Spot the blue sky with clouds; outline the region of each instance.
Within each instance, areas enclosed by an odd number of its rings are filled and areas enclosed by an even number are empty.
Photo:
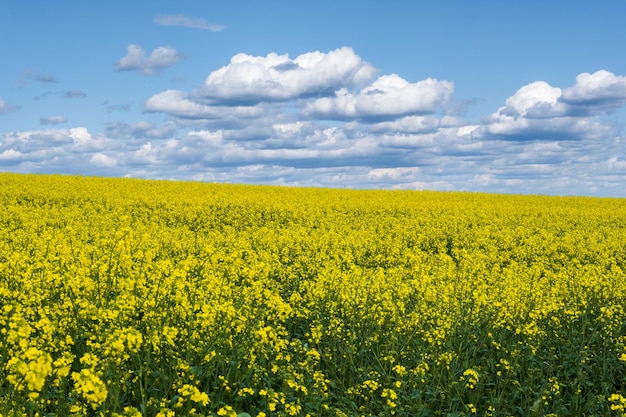
[[[364,188],[395,188],[608,196],[626,197],[626,59],[625,0],[596,3],[585,1],[518,2],[445,0],[441,1],[226,1],[27,1],[0,1],[0,35],[2,42],[0,73],[0,171],[137,177],[247,183]]]

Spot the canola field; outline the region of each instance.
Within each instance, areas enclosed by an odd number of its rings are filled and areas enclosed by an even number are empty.
[[[451,416],[625,416],[626,405],[626,199],[612,199],[402,191],[358,191],[34,175],[0,174],[0,416]]]

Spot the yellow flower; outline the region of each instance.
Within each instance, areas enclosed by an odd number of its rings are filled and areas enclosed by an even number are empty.
[[[179,333],[178,329],[175,327],[168,326],[164,326],[162,330],[162,333],[166,343],[173,347],[177,346],[176,345],[176,340],[175,340]],[[211,359],[204,359],[208,361]]]
[[[7,381],[12,384],[15,390],[20,391],[26,389],[31,400],[38,398],[39,394],[42,390],[45,384],[47,377],[52,374],[53,368],[53,363],[51,355],[34,347],[31,347],[17,357],[13,357],[6,363],[10,373],[7,377]]]
[[[478,382],[479,380],[479,372],[471,368],[470,368],[466,370],[460,378],[460,382],[465,382],[465,385],[468,389],[473,390]]]
[[[72,378],[75,382],[74,389],[79,394],[95,409],[102,404],[106,400],[108,393],[107,388],[100,378],[89,369],[83,369],[78,373],[76,372],[72,373]]]
[[[367,380],[362,383],[363,388],[370,389],[368,390],[374,391],[378,389],[379,388],[379,384],[377,381],[371,380]]]
[[[402,376],[406,375],[407,372],[406,367],[403,366],[398,364],[399,365],[395,365],[392,369],[400,376]]]
[[[384,398],[397,399],[397,394],[394,390],[390,389],[383,389],[381,396],[382,397]]]
[[[619,411],[623,413],[626,411],[626,398],[622,396],[622,395],[618,393],[613,393],[608,399],[608,401],[612,403],[610,407],[612,411]]]
[[[237,414],[231,406],[224,406],[217,411],[217,414],[218,416],[235,417],[238,415]]]
[[[287,403],[289,404],[285,404],[285,411],[286,411],[288,415],[295,416],[299,415],[301,410],[301,406],[297,404]]]
[[[134,407],[125,407],[124,410],[123,414],[115,413],[112,414],[112,417],[142,417],[142,413],[137,409]]]
[[[100,361],[98,357],[95,355],[91,353],[87,353],[80,358],[80,363],[88,367],[94,368]]]
[[[182,396],[204,406],[206,406],[210,401],[209,396],[205,392],[201,392],[198,388],[192,385],[188,384],[184,384],[178,391]]]

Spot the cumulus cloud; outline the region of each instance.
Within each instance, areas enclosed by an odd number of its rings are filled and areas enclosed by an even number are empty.
[[[348,46],[325,53],[316,51],[300,55],[293,59],[288,56],[271,53],[266,56],[253,56],[243,53],[233,56],[229,64],[211,73],[207,78],[203,87],[197,90],[197,94],[203,97],[219,101],[257,103],[263,101],[286,101],[308,96],[323,96],[342,88],[350,88],[369,82],[376,73],[376,69],[364,61]]]
[[[349,93],[345,88],[338,91],[334,97],[326,97],[318,99],[307,107],[307,112],[313,116],[332,119],[360,119],[397,117],[412,114],[425,114],[435,112],[438,107],[447,104],[453,94],[453,83],[446,81],[439,81],[431,78],[414,83],[410,83],[397,75],[393,74],[381,77],[355,95]]]
[[[18,106],[11,105],[0,98],[0,114],[8,113],[9,112],[18,109]]]
[[[61,116],[51,116],[53,117],[40,118],[40,124],[43,125],[54,125],[66,123],[69,120],[65,117]]]
[[[22,156],[22,153],[13,149],[4,149],[0,154],[0,164],[1,166],[4,161],[4,163],[19,162]]]
[[[564,114],[564,107],[558,103],[563,91],[559,88],[553,87],[547,83],[542,81],[538,81],[527,85],[521,88],[512,96],[506,100],[506,105],[498,110],[499,114],[515,117],[528,117],[543,118],[556,116]]]
[[[145,112],[159,112],[186,119],[220,120],[224,119],[274,117],[280,113],[299,118],[303,117],[298,108],[304,108],[304,117],[315,119],[340,120],[352,119],[373,123],[413,115],[422,115],[436,112],[452,99],[453,83],[430,78],[414,83],[410,83],[397,75],[386,75],[373,80],[377,70],[363,60],[350,48],[344,47],[326,53],[314,52],[303,54],[293,59],[287,55],[269,54],[265,57],[242,54],[235,55],[228,65],[212,72],[207,78],[204,85],[191,92],[168,90],[154,95],[144,102]],[[416,119],[405,122],[404,130],[417,130]],[[353,89],[358,89],[358,93],[350,93]]]
[[[204,117],[209,118],[212,116],[211,107],[197,103],[187,98],[187,96],[184,92],[177,90],[167,90],[150,97],[144,104],[144,110],[147,112],[159,112],[166,113],[181,117],[198,118]]]
[[[617,76],[612,73],[605,70],[601,70],[592,74],[588,73],[582,73],[577,76],[575,85],[565,90],[562,96],[562,101],[568,105],[576,108],[584,113],[590,114],[594,114],[598,112],[611,112],[620,107],[626,104],[626,76]]]
[[[300,103],[324,95],[332,94],[336,89],[360,86],[372,80],[376,70],[371,65],[365,62],[349,48],[341,48],[327,53],[317,52],[306,53],[292,59],[287,55],[270,54],[265,57],[239,54],[231,59],[230,64],[210,73],[204,85],[190,92],[175,90],[167,90],[156,94],[146,100],[143,107],[145,112],[156,113],[165,113],[180,119],[201,121],[205,127],[220,127],[249,124],[246,120],[255,119],[262,125],[266,127],[278,122],[287,121],[291,118],[299,118]],[[247,127],[244,135],[259,129]]]
[[[138,45],[132,44],[127,47],[127,55],[120,59],[117,64],[117,71],[131,71],[135,70],[147,75],[153,74],[156,70],[168,67],[174,65],[180,60],[181,56],[174,48],[168,47],[159,47],[153,50],[150,56],[146,56],[145,51]]]
[[[117,162],[115,158],[102,153],[95,153],[91,156],[90,161],[90,163],[97,167],[111,167],[116,166]]]
[[[262,103],[252,106],[231,106],[209,105],[199,102],[192,96],[178,90],[167,90],[150,97],[144,104],[144,110],[147,112],[160,112],[170,114],[181,118],[198,119],[221,120],[243,118],[252,118],[259,117],[264,114]]]
[[[180,14],[177,15],[166,15],[158,16],[154,18],[154,22],[160,25],[167,26],[179,26],[196,29],[206,30],[214,32],[218,32],[224,29],[226,26],[213,24],[208,23],[205,19],[195,18],[190,17]]]
[[[617,76],[607,71],[601,70],[592,74],[584,73],[577,76],[575,85],[564,90],[542,81],[534,82],[520,88],[514,95],[507,99],[505,105],[485,119],[485,131],[493,136],[518,140],[562,140],[614,136],[613,127],[597,121],[596,116],[607,114],[626,104],[626,77]]]

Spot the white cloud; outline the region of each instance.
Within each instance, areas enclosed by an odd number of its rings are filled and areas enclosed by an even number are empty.
[[[410,178],[412,181],[420,172],[420,167],[393,167],[391,168],[383,168],[373,169],[368,173],[368,177],[374,180],[388,179],[389,180],[396,181],[401,178]]]
[[[377,70],[363,60],[350,48],[344,47],[326,53],[316,52],[305,53],[293,59],[288,56],[271,53],[266,56],[253,56],[242,53],[232,57],[230,64],[211,73],[207,78],[204,86],[196,92],[204,97],[216,100],[245,102],[254,103],[264,101],[280,101],[296,99],[300,97],[325,95],[341,88],[358,86],[371,80]]]
[[[89,132],[87,128],[81,127],[76,127],[78,128],[73,128],[69,130],[68,136],[73,139],[74,142],[80,144],[85,144],[91,142],[93,139],[92,135]]]
[[[592,74],[588,73],[579,74],[576,78],[576,82],[574,86],[566,89],[563,93],[562,101],[572,106],[581,106],[605,112],[610,112],[626,104],[626,77],[622,76],[617,76],[612,73],[605,70],[600,70]],[[588,110],[587,113],[596,113],[592,110]]]
[[[17,132],[0,134],[0,152],[11,149],[19,152],[24,155],[34,155],[39,152],[66,153],[83,153],[101,150],[112,144],[107,138],[100,136],[93,137],[86,128],[82,127],[67,129],[61,129],[53,128],[42,130]]]
[[[371,125],[369,130],[375,132],[393,132],[416,133],[428,133],[435,132],[440,126],[440,119],[433,116],[406,116],[395,120],[376,123]]]
[[[96,153],[92,155],[89,162],[97,167],[112,167],[116,165],[117,163],[116,159],[112,157],[106,155],[102,153]]]
[[[518,118],[508,116],[498,115],[495,121],[487,125],[485,129],[489,134],[501,138],[507,138],[513,140],[574,140],[599,138],[608,136],[612,137],[612,130],[611,126],[605,125],[590,119],[585,118],[565,117],[558,117],[542,119],[518,117]]]
[[[240,123],[242,119],[256,119],[267,128],[277,123],[290,123],[304,118],[337,120],[354,119],[378,124],[373,130],[389,129],[414,133],[437,128],[437,119],[415,118],[393,124],[394,120],[402,117],[436,112],[450,101],[453,90],[452,82],[427,79],[411,84],[397,75],[383,76],[371,82],[376,71],[371,65],[365,62],[349,48],[341,48],[327,53],[315,52],[303,54],[291,60],[289,56],[271,53],[264,57],[237,54],[231,59],[230,64],[212,72],[207,78],[204,85],[192,92],[169,90],[153,95],[144,104],[144,111],[165,113],[181,119],[193,119],[203,121],[205,127],[222,127],[227,124]],[[354,88],[360,89],[356,95],[349,92]]]
[[[117,64],[117,71],[127,71],[136,70],[141,72],[146,75],[151,75],[158,69],[165,68],[175,64],[180,60],[181,56],[174,48],[168,47],[159,47],[153,50],[150,56],[146,56],[145,51],[138,45],[132,44],[127,47],[127,55],[120,59]]]
[[[208,146],[214,148],[218,147],[222,145],[224,140],[224,133],[222,130],[216,131],[199,130],[201,131],[194,131],[189,133],[189,138],[193,139],[198,138],[199,139]]]
[[[218,32],[224,29],[226,26],[213,24],[208,23],[205,19],[195,18],[190,17],[180,14],[176,15],[164,15],[155,17],[154,22],[160,25],[167,26],[181,26],[189,28],[207,30],[214,32]]]
[[[296,121],[298,122],[282,123],[275,123],[272,127],[277,134],[283,136],[287,137],[296,135],[300,133],[305,127],[310,126],[310,124],[304,121]]]
[[[61,116],[51,116],[53,117],[40,118],[40,124],[43,125],[53,125],[62,124],[68,122],[68,118]]]
[[[211,107],[205,105],[199,104],[188,99],[184,92],[176,90],[167,90],[150,97],[144,104],[144,110],[148,112],[161,112],[183,117],[198,118],[205,117],[209,118],[212,117]]]
[[[577,76],[575,85],[564,90],[554,87],[543,81],[534,82],[519,89],[513,96],[506,100],[506,105],[500,108],[492,117],[500,131],[507,130],[507,124],[513,130],[523,129],[568,132],[570,127],[575,131],[586,131],[585,126],[593,125],[591,117],[603,114],[607,114],[626,104],[626,77],[617,76],[603,69],[592,74],[582,73]],[[531,119],[544,119],[544,121],[535,121]]]
[[[485,120],[485,125],[482,130],[488,135],[515,140],[567,140],[596,139],[607,137],[613,138],[617,133],[614,127],[597,121],[596,116],[609,113],[626,103],[626,77],[618,77],[607,71],[599,71],[593,74],[583,73],[576,78],[576,84],[564,90],[542,81],[534,82],[522,87],[512,96],[506,100],[506,104]]]
[[[563,114],[563,109],[558,111],[559,102],[562,92],[560,88],[552,87],[547,82],[539,81],[527,85],[521,88],[511,97],[506,100],[506,106],[502,107],[497,111],[501,114],[516,117],[520,116],[525,117],[548,117],[553,116],[557,113]]]
[[[334,119],[361,119],[387,117],[398,117],[413,114],[424,114],[436,112],[437,108],[448,103],[453,93],[453,83],[446,81],[439,81],[431,78],[411,84],[397,75],[393,74],[381,77],[355,95],[351,94],[345,89],[339,90],[334,97],[327,97],[321,98],[310,104],[306,111],[313,116]]]
[[[216,106],[203,104],[197,101],[182,91],[174,90],[168,90],[152,96],[144,103],[144,110],[147,112],[160,112],[170,114],[181,118],[204,119],[215,119],[252,118],[261,116],[263,113],[263,109],[262,105],[250,106]]]
[[[22,157],[22,153],[13,149],[4,149],[0,154],[0,162],[9,161],[18,161]]]
[[[16,110],[18,107],[9,104],[0,98],[0,114],[6,113]]]

